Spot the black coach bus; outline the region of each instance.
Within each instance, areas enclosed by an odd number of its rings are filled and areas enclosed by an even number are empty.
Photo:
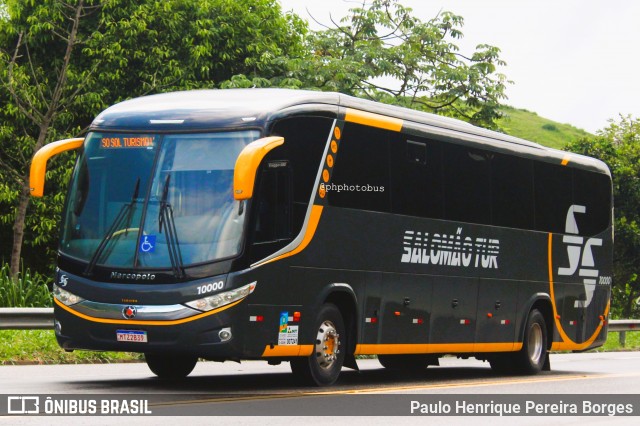
[[[214,360],[264,359],[273,364],[288,360],[295,375],[310,384],[329,385],[336,381],[342,367],[357,368],[356,355],[375,354],[386,368],[417,369],[436,364],[445,353],[487,360],[495,370],[533,373],[549,368],[548,350],[585,350],[602,345],[606,338],[612,274],[612,187],[609,169],[600,161],[552,149],[446,118],[333,93],[268,89],[194,91],[162,94],[130,100],[108,108],[94,120],[86,137],[50,143],[34,156],[31,174],[32,194],[42,196],[47,159],[65,150],[79,149],[63,216],[54,292],[56,337],[62,348],[142,352],[152,372],[163,378],[188,376],[199,358]]]

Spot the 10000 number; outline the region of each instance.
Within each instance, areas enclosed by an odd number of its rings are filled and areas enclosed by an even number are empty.
[[[204,294],[223,289],[224,287],[224,281],[217,281],[219,282],[214,282],[205,284],[197,287],[198,295]]]

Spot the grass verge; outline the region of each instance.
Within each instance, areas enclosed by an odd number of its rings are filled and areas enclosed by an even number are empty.
[[[142,354],[122,352],[102,352],[82,351],[66,352],[58,346],[53,330],[0,330],[0,364],[10,365],[21,364],[65,364],[98,363],[133,362],[142,360]]]
[[[640,331],[634,331],[630,332],[626,332],[626,340],[624,348],[619,343],[619,332],[613,332],[609,333],[606,343],[601,347],[597,349],[598,352],[619,351],[625,351],[640,350]]]

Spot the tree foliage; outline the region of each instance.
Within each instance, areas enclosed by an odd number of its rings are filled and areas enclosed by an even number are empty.
[[[454,42],[461,38],[462,17],[446,12],[423,22],[395,0],[377,0],[352,9],[347,17],[322,31],[308,32],[307,24],[294,14],[284,13],[276,0],[57,0],[0,0],[0,239],[0,260],[11,260],[11,273],[17,274],[22,256],[40,272],[52,263],[64,191],[75,155],[63,154],[48,164],[46,195],[42,200],[29,200],[28,169],[33,153],[49,141],[81,135],[98,112],[120,100],[153,93],[194,88],[279,87],[331,90],[463,118],[493,128],[498,101],[504,97],[505,77],[495,71],[501,63],[498,48],[482,45],[468,57],[460,54]]]
[[[621,116],[618,121],[611,120],[608,126],[597,133],[596,137],[592,139],[585,138],[569,144],[565,149],[600,159],[608,165],[612,173],[615,208],[614,280],[613,294],[614,300],[612,311],[614,316],[628,318],[640,316],[640,307],[637,303],[640,293],[640,283],[637,278],[640,267],[640,120],[627,116]]]
[[[3,253],[10,253],[12,274],[18,274],[23,242],[38,253],[45,247],[52,253],[62,203],[63,189],[71,167],[72,156],[68,155],[55,160],[48,174],[47,198],[33,202],[32,214],[26,215],[29,202],[28,169],[32,155],[46,143],[82,133],[94,116],[109,105],[131,97],[164,91],[205,87],[213,88],[237,74],[270,78],[283,72],[284,57],[300,55],[303,50],[302,38],[306,27],[300,19],[292,15],[283,15],[277,0],[145,0],[134,2],[118,0],[7,0],[0,4],[0,182],[0,224],[5,225],[0,235],[11,234],[11,248],[2,247]]]
[[[97,84],[106,91],[120,94],[120,98],[162,91],[219,87],[221,83],[239,74],[271,78],[283,72],[283,58],[301,55],[303,51],[302,38],[306,30],[305,24],[294,15],[283,15],[276,0],[214,0],[196,1],[192,0],[146,1],[133,7],[128,0],[112,0],[105,4],[100,20],[103,31],[94,33],[92,43],[82,52],[89,58],[100,63],[100,69],[110,71],[97,77]]]
[[[465,56],[455,43],[462,38],[463,17],[443,11],[425,22],[413,15],[411,9],[403,6],[395,0],[374,0],[369,4],[351,9],[348,16],[322,31],[312,33],[307,40],[312,58],[297,65],[303,84],[405,106],[460,118],[485,127],[495,127],[495,120],[500,116],[497,110],[500,100],[504,98],[506,77],[497,71],[497,67],[505,64],[499,57],[500,49],[484,44],[477,46],[476,51]]]

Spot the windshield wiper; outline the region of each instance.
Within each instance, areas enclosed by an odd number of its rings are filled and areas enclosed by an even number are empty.
[[[140,184],[140,178],[138,176],[134,189],[131,200],[129,203],[124,204],[109,228],[107,232],[101,240],[98,246],[84,272],[85,275],[91,275],[95,266],[97,263],[101,255],[116,232],[124,225],[124,234],[127,235],[129,231],[128,224],[130,223],[133,213],[133,207],[137,201]]]
[[[163,224],[164,225],[166,236],[167,247],[172,268],[173,273],[176,278],[182,278],[186,276],[184,271],[183,262],[174,219],[172,206],[167,202],[168,192],[171,176],[170,174],[167,174],[164,185],[159,207],[158,221],[159,225],[159,233],[162,233]]]

